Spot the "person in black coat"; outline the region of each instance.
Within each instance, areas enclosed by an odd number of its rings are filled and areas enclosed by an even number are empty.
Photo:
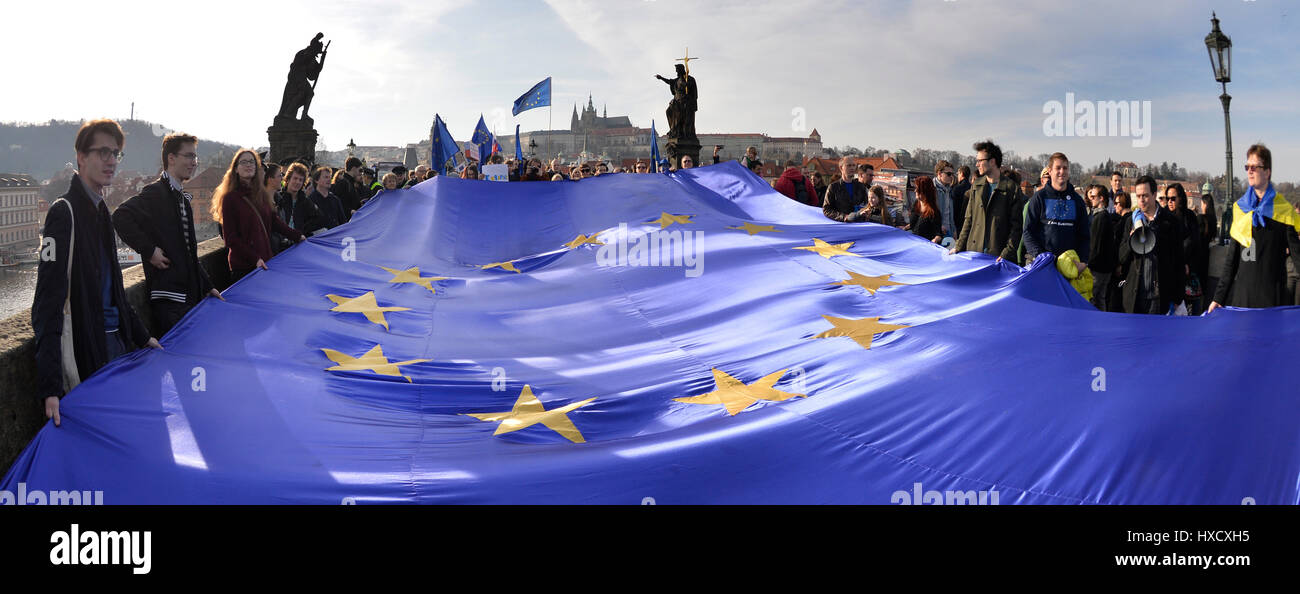
[[[1287,274],[1285,261],[1289,254],[1293,264],[1300,270],[1300,212],[1281,195],[1276,192],[1271,182],[1271,151],[1257,143],[1248,149],[1246,167],[1250,186],[1242,197],[1231,205],[1227,212],[1232,213],[1230,249],[1226,255],[1213,300],[1206,312],[1211,312],[1223,305],[1247,308],[1259,308],[1290,305],[1292,296],[1286,293]]]
[[[340,201],[344,214],[343,222],[349,220],[354,212],[360,208],[362,200],[356,183],[362,167],[361,159],[354,157],[349,157],[345,162],[344,170],[335,176],[329,192],[337,196]]]
[[[275,200],[278,214],[289,226],[305,235],[310,236],[325,228],[325,216],[303,190],[308,174],[306,167],[299,162],[291,165],[286,176],[285,186],[276,196]]]
[[[861,207],[867,202],[868,185],[855,181],[853,176],[854,168],[850,157],[843,157],[839,165],[841,178],[831,183],[827,189],[822,202],[824,215],[828,218],[842,222],[857,222],[863,220],[865,215],[858,212]]]
[[[344,223],[347,219],[340,199],[330,191],[330,167],[319,166],[312,173],[313,188],[309,196],[310,200],[315,204],[323,215],[323,223],[326,228],[332,228]]]
[[[1188,207],[1188,198],[1182,185],[1178,183],[1172,183],[1165,189],[1164,204],[1181,224],[1183,235],[1184,260],[1187,266],[1185,273],[1189,279],[1194,271],[1193,266],[1200,259],[1202,248],[1200,238],[1199,226],[1195,214]],[[1186,299],[1186,292],[1182,301],[1186,301],[1189,315],[1199,315],[1200,311],[1197,305]],[[1198,285],[1203,284],[1205,279],[1198,277]]]
[[[1086,197],[1089,204],[1091,230],[1090,234],[1088,264],[1094,276],[1092,303],[1099,311],[1109,311],[1108,301],[1112,280],[1118,263],[1117,246],[1114,228],[1117,216],[1107,210],[1108,194],[1105,188],[1099,184],[1091,184],[1085,189]]]
[[[929,176],[921,176],[916,181],[916,200],[913,204],[911,218],[910,229],[914,234],[934,243],[940,243],[944,237],[942,217],[937,202],[935,185]]]
[[[158,180],[144,187],[139,194],[129,199],[116,209],[112,216],[114,227],[124,242],[141,255],[155,332],[163,336],[206,295],[221,297],[197,257],[197,242],[190,194],[183,191],[182,183],[193,175],[198,163],[196,138],[190,135],[174,133],[166,136],[162,144],[164,170]]]
[[[81,125],[75,144],[78,172],[73,175],[68,191],[49,207],[42,233],[42,248],[31,312],[35,341],[36,391],[48,418],[60,427],[59,403],[64,394],[117,356],[146,346],[162,348],[151,336],[126,298],[116,254],[116,234],[101,192],[110,184],[120,161],[124,135],[119,125],[111,120],[93,120]],[[70,325],[65,325],[64,304],[69,306]]]
[[[1218,224],[1213,197],[1210,193],[1202,196],[1197,215],[1198,225],[1201,241],[1200,246],[1202,254],[1198,261],[1193,264],[1193,271],[1197,273],[1202,284],[1202,297],[1200,307],[1203,311],[1212,300],[1214,287],[1209,275],[1210,246],[1215,244],[1218,233]]]
[[[967,205],[966,193],[968,192],[971,186],[970,175],[970,169],[968,165],[963,165],[958,168],[958,181],[953,187],[950,193],[952,204],[954,228],[950,230],[954,240],[960,233],[960,228],[963,224]]]
[[[1184,256],[1182,224],[1167,210],[1160,208],[1156,201],[1156,182],[1149,176],[1142,176],[1134,183],[1135,213],[1125,218],[1122,234],[1124,240],[1119,243],[1118,250],[1120,265],[1129,267],[1123,290],[1124,309],[1130,313],[1168,314],[1172,306],[1183,300],[1186,268]],[[1143,226],[1154,230],[1155,248],[1145,255],[1136,253],[1131,247],[1136,228],[1135,221],[1140,216]]]

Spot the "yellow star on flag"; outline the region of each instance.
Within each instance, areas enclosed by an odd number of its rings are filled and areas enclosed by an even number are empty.
[[[910,326],[881,323],[879,317],[873,317],[854,320],[824,315],[822,317],[832,324],[833,328],[816,335],[811,338],[849,337],[865,349],[869,349],[874,335],[908,327]]]
[[[838,244],[830,244],[819,238],[813,238],[814,246],[804,246],[793,248],[797,249],[810,251],[829,259],[834,256],[844,256],[863,257],[857,254],[848,251],[848,248],[855,244],[852,241]]]
[[[839,282],[829,283],[835,285],[852,285],[861,286],[873,295],[881,288],[887,286],[906,286],[906,283],[902,283],[889,280],[891,274],[887,274],[879,276],[869,276],[856,273],[852,271],[848,271],[850,278]]]
[[[600,233],[594,233],[590,235],[579,234],[576,238],[565,244],[565,247],[572,249],[579,247],[586,244],[599,245],[606,245],[597,238]]]
[[[567,413],[589,404],[596,399],[595,397],[573,403],[548,411],[534,395],[529,385],[525,385],[511,411],[496,413],[465,413],[482,421],[500,423],[493,435],[498,435],[519,430],[540,423],[575,443],[585,443],[585,439],[567,416]]]
[[[392,279],[387,282],[392,283],[410,283],[422,286],[429,290],[432,293],[436,293],[431,281],[444,280],[450,277],[422,277],[418,267],[412,267],[405,270],[399,270],[381,266],[379,267],[394,275]]]
[[[751,384],[747,384],[714,367],[712,371],[715,381],[715,390],[698,396],[675,398],[675,401],[693,404],[722,404],[729,414],[733,416],[760,400],[775,401],[783,401],[796,396],[807,398],[805,394],[783,392],[772,387],[786,373],[784,369],[765,376]]]
[[[479,265],[479,268],[486,270],[491,268],[498,267],[511,272],[520,273],[520,271],[514,266],[513,261],[506,261],[504,262],[500,262],[483,265]]]
[[[348,313],[361,313],[371,322],[381,325],[387,330],[389,327],[383,312],[398,311],[406,311],[412,309],[405,307],[382,307],[378,305],[372,290],[362,295],[355,297],[345,297],[329,294],[325,297],[338,304],[329,311]]]
[[[745,231],[751,236],[758,233],[766,231],[769,232],[784,232],[771,225],[757,225],[747,222],[740,226],[726,227],[729,229],[741,230]]]
[[[431,361],[430,359],[417,359],[402,361],[390,362],[383,353],[381,345],[376,345],[360,357],[352,357],[339,351],[323,348],[321,349],[330,360],[334,361],[338,365],[326,369],[333,371],[352,371],[369,370],[380,375],[402,377],[412,383],[411,378],[400,373],[398,366]]]
[[[674,223],[681,224],[689,224],[694,222],[689,219],[694,215],[673,215],[663,211],[660,218],[653,220],[647,222],[652,223],[659,223],[662,229],[667,227]]]

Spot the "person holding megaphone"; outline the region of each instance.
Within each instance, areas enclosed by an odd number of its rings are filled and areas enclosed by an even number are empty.
[[[1183,301],[1186,269],[1182,241],[1182,227],[1169,211],[1160,208],[1156,200],[1157,184],[1151,176],[1142,176],[1135,183],[1134,190],[1135,208],[1132,214],[1125,218],[1119,249],[1120,265],[1128,267],[1128,275],[1123,283],[1122,294],[1125,311],[1132,313],[1156,314],[1161,315],[1168,313],[1173,305]]]

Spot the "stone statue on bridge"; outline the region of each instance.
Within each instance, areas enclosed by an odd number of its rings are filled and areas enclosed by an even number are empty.
[[[309,121],[308,112],[314,93],[315,82],[320,75],[328,48],[327,44],[322,44],[323,33],[318,33],[307,47],[297,52],[290,67],[278,117],[296,120],[298,109],[302,109],[301,119]]]

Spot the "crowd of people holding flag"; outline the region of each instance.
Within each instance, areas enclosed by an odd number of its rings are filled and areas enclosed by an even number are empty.
[[[1053,153],[1035,188],[1017,172],[1003,166],[1001,147],[989,140],[974,143],[976,172],[940,160],[933,175],[915,178],[901,208],[892,210],[871,166],[840,159],[839,178],[824,186],[819,176],[805,176],[791,160],[772,187],[792,200],[821,209],[829,221],[891,225],[950,248],[948,253],[980,252],[1027,267],[1047,260],[1101,311],[1155,314],[1212,312],[1223,306],[1253,308],[1300,304],[1300,283],[1288,284],[1288,269],[1300,271],[1300,202],[1294,205],[1273,188],[1271,151],[1260,143],[1247,150],[1247,191],[1227,208],[1231,240],[1214,288],[1207,287],[1210,244],[1216,224],[1212,205],[1196,214],[1189,209],[1186,191],[1176,182],[1162,189],[1149,175],[1138,178],[1129,197],[1115,172],[1110,189],[1093,183],[1080,194],[1069,178],[1069,159],[1062,153]],[[121,353],[144,347],[162,348],[157,339],[205,297],[223,298],[198,262],[193,213],[184,186],[198,164],[197,137],[173,133],[162,140],[159,180],[109,214],[102,197],[121,160],[125,136],[116,121],[102,119],[85,122],[76,138],[77,169],[68,192],[50,206],[42,234],[56,245],[55,257],[41,259],[32,311],[38,380],[47,417],[60,424],[58,400],[81,380]],[[220,226],[232,281],[269,265],[275,254],[310,236],[346,223],[364,204],[378,196],[446,174],[472,180],[527,181],[574,181],[603,175],[664,173],[696,166],[690,154],[671,164],[654,143],[650,156],[627,167],[587,161],[525,158],[516,128],[515,158],[507,159],[481,116],[471,138],[479,151],[456,166],[461,151],[440,116],[435,116],[429,163],[410,171],[400,165],[380,177],[360,159],[350,156],[340,169],[323,165],[263,163],[263,156],[251,149],[237,150],[211,202],[211,216]],[[116,236],[141,254],[153,317],[152,334],[127,302],[115,256]],[[551,104],[549,77],[515,102],[514,113]],[[763,166],[756,147],[750,147],[739,161],[755,174]],[[711,161],[721,160],[716,146]]]

